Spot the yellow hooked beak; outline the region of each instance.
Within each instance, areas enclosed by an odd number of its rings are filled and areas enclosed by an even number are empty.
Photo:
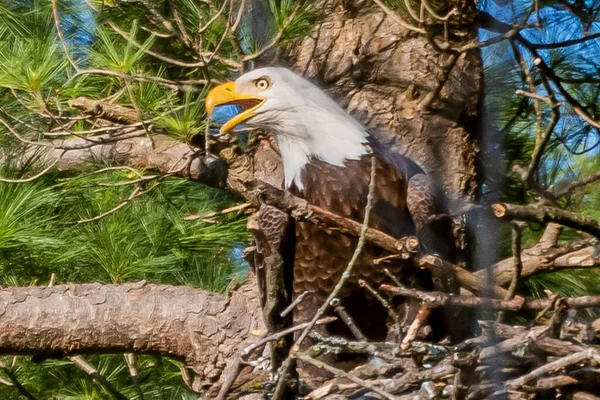
[[[238,114],[221,126],[220,132],[224,133],[229,131],[239,124],[245,121],[254,115],[254,111],[258,108],[265,102],[264,98],[251,95],[247,95],[236,92],[235,82],[229,82],[220,85],[210,90],[205,100],[206,110],[210,116],[216,107],[226,105],[239,105],[246,109]]]

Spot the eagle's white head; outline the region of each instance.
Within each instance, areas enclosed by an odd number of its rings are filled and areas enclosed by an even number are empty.
[[[224,105],[240,105],[244,110],[226,122],[221,128],[221,132],[228,132],[241,123],[252,129],[260,128],[274,135],[278,143],[283,162],[286,188],[294,184],[301,191],[304,187],[301,178],[302,169],[313,158],[338,166],[343,166],[346,160],[355,160],[369,152],[367,142],[367,133],[364,128],[331,99],[326,93],[307,80],[284,68],[267,67],[254,70],[241,76],[233,82],[226,83],[213,88],[206,97],[206,110],[211,115],[216,107]]]

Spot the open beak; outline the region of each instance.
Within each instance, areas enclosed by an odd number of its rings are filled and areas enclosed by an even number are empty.
[[[222,133],[228,132],[254,115],[254,111],[260,107],[265,102],[264,98],[240,93],[236,92],[235,82],[229,82],[220,85],[210,90],[205,100],[206,110],[211,116],[215,108],[219,106],[228,105],[235,105],[243,107],[245,109],[221,126],[220,131]]]

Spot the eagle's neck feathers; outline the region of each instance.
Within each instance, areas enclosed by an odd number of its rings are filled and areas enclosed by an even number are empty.
[[[276,136],[283,163],[286,189],[293,184],[300,191],[304,190],[304,184],[302,180],[302,171],[311,160],[319,160],[336,166],[344,167],[347,160],[358,160],[364,155],[370,153],[370,148],[368,144],[368,134],[360,124],[339,108],[327,111],[322,109],[312,108],[308,110],[302,110],[297,113],[298,118],[288,118],[285,124],[277,127],[278,134]],[[305,118],[308,114],[312,118]]]

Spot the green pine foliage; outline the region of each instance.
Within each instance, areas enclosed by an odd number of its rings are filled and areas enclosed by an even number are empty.
[[[119,283],[144,279],[148,282],[191,286],[224,293],[231,284],[245,279],[248,269],[241,252],[249,240],[245,217],[236,213],[203,217],[228,207],[240,201],[226,192],[173,176],[160,176],[137,184],[138,172],[150,176],[155,172],[123,168],[99,160],[98,164],[62,173],[54,172],[24,183],[0,182],[0,284],[7,286],[47,285],[54,274],[55,284],[92,282]],[[68,126],[73,135],[64,136],[64,129],[57,129],[59,122],[49,115],[79,115],[67,102],[80,96],[107,101],[139,110],[143,120],[182,142],[190,142],[194,136],[205,133],[204,86],[189,84],[183,92],[150,79],[136,80],[102,73],[78,73],[63,50],[64,44],[80,70],[102,70],[124,75],[198,82],[228,72],[218,64],[211,73],[205,68],[175,69],[147,55],[149,48],[190,63],[190,50],[140,28],[138,21],[147,21],[147,11],[139,3],[126,5],[127,13],[107,2],[90,2],[98,11],[94,11],[82,0],[61,0],[57,2],[65,43],[61,43],[56,31],[50,1],[0,0],[0,178],[18,180],[40,173],[43,148],[38,152],[27,150],[21,140],[32,142],[56,138],[93,137],[98,127],[85,120],[75,120]],[[106,399],[111,397],[105,389],[66,359],[33,362],[29,356],[0,358],[0,378],[7,380],[13,374],[36,399]],[[145,399],[189,399],[198,397],[182,382],[180,362],[155,356],[140,356],[137,361],[139,385],[132,381],[123,355],[85,356],[106,379],[128,398],[139,398],[140,390]],[[215,11],[202,2],[179,0],[184,24],[191,28],[213,16]],[[226,25],[219,21],[204,32],[205,45],[214,50],[218,45]],[[18,390],[0,382],[0,399],[22,399]],[[135,190],[146,192],[114,211]],[[234,57],[232,42],[221,44],[224,54]],[[123,27],[124,37],[108,26],[109,21]]]
[[[538,202],[540,196],[535,189],[527,188],[512,167],[516,166],[527,167],[531,159],[537,133],[536,114],[533,100],[516,93],[517,88],[528,92],[529,86],[508,42],[504,41],[483,50],[486,92],[485,107],[494,127],[501,133],[499,147],[505,160],[505,169],[502,175],[504,182],[499,198],[505,201],[525,204]],[[598,147],[599,143],[597,131],[576,114],[557,89],[553,87],[560,102],[560,120],[552,133],[534,180],[541,187],[559,192],[570,183],[599,171]],[[600,68],[596,55],[600,49],[600,40],[591,40],[582,44],[539,51],[546,62],[561,79],[566,90],[576,100],[598,121],[600,96],[598,85],[598,72]],[[542,11],[544,29],[531,28],[523,31],[522,35],[532,43],[552,43],[579,38],[589,32],[589,22],[598,20],[598,5],[590,3],[590,8],[585,15],[548,3]],[[600,294],[600,275],[596,269],[565,270],[534,276],[524,281],[522,287],[523,294],[538,297],[546,297],[544,289],[567,296]],[[561,207],[598,218],[600,205],[599,184],[591,184],[557,201]],[[487,0],[481,4],[481,8],[491,10],[496,18],[509,23],[521,20],[527,13],[531,2],[515,2],[512,8],[503,8],[495,0]],[[542,234],[542,227],[537,224],[528,224],[523,233],[523,249],[534,245]],[[524,63],[531,72],[534,84],[543,88],[540,75],[533,66],[533,57],[523,46],[516,45]],[[500,239],[500,258],[509,257],[511,243],[510,232],[507,228]],[[552,113],[549,105],[540,100],[542,131],[550,121]],[[564,244],[582,237],[571,229],[564,229],[559,241]],[[530,23],[536,22],[537,18],[530,16]],[[482,39],[489,38],[482,30]]]

